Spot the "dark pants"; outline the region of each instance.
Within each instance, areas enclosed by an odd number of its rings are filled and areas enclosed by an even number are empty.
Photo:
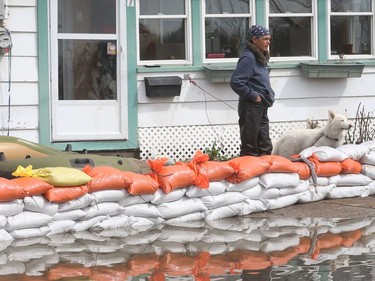
[[[239,122],[241,143],[240,156],[249,155],[254,156],[267,155],[271,154],[272,150],[272,143],[269,134],[269,120],[267,115],[268,109],[262,102],[257,103],[249,100],[241,100],[240,98],[238,105]]]

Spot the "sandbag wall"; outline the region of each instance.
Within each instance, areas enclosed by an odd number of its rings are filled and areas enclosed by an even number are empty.
[[[90,230],[15,240],[0,244],[0,276],[12,275],[13,280],[61,280],[65,278],[77,278],[90,277],[90,280],[128,280],[130,276],[146,276],[151,280],[180,280],[189,276],[194,280],[210,280],[210,276],[221,275],[240,275],[243,270],[261,270],[272,267],[272,271],[292,275],[295,271],[304,270],[316,275],[329,273],[323,261],[334,261],[336,265],[332,272],[342,267],[348,267],[339,274],[342,280],[351,280],[354,272],[361,272],[357,267],[370,265],[362,264],[354,259],[352,264],[348,258],[372,253],[375,243],[375,222],[368,218],[346,219],[294,218],[276,218],[262,219],[237,216],[220,220],[206,221],[202,220],[193,222],[143,226],[136,225],[115,229],[104,229],[94,228]],[[290,263],[293,259],[298,261]]]
[[[147,161],[153,172],[147,175],[121,171],[111,167],[86,167],[82,170],[58,167],[33,170],[21,167],[14,174],[19,176],[14,179],[0,178],[0,237],[2,241],[97,229],[109,229],[189,222],[202,220],[209,221],[230,217],[247,215],[256,212],[285,207],[298,203],[306,203],[329,198],[368,196],[375,194],[375,142],[369,142],[359,145],[345,145],[336,149],[328,147],[314,147],[304,150],[295,158],[308,159],[313,166],[313,172],[304,161],[294,161],[275,155],[257,157],[247,156],[240,157],[224,162],[209,161],[208,156],[198,150],[191,162],[166,165],[167,160],[163,158]]]

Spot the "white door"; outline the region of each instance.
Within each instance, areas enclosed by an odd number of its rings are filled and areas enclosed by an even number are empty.
[[[125,49],[125,10],[124,1],[118,0],[50,0],[51,34],[51,93],[52,141],[82,141],[105,140],[120,140],[127,139],[128,130],[127,109],[127,92]]]

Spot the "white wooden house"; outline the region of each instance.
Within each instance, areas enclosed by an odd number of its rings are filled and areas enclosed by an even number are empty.
[[[269,111],[272,138],[276,140],[284,131],[294,127],[306,126],[306,119],[327,120],[328,109],[345,114],[354,120],[360,103],[370,115],[375,108],[375,26],[375,0],[309,0],[303,1],[241,0],[0,0],[0,17],[3,26],[0,36],[0,99],[0,131],[2,135],[15,136],[61,149],[71,143],[73,150],[106,151],[138,151],[141,158],[145,159],[155,154],[169,156],[177,160],[190,159],[196,150],[210,147],[215,143],[229,155],[237,155],[239,150],[237,99],[228,82],[244,43],[248,27],[255,23],[268,26],[273,37],[270,66],[271,82],[276,93],[276,103]]]

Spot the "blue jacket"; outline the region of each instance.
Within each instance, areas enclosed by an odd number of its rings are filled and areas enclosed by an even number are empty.
[[[259,94],[262,99],[263,104],[271,108],[275,100],[275,94],[270,84],[269,75],[267,65],[263,65],[258,63],[255,56],[254,52],[247,47],[243,52],[239,58],[237,65],[234,71],[231,76],[230,85],[234,92],[238,94],[240,99],[248,99],[254,102]]]

